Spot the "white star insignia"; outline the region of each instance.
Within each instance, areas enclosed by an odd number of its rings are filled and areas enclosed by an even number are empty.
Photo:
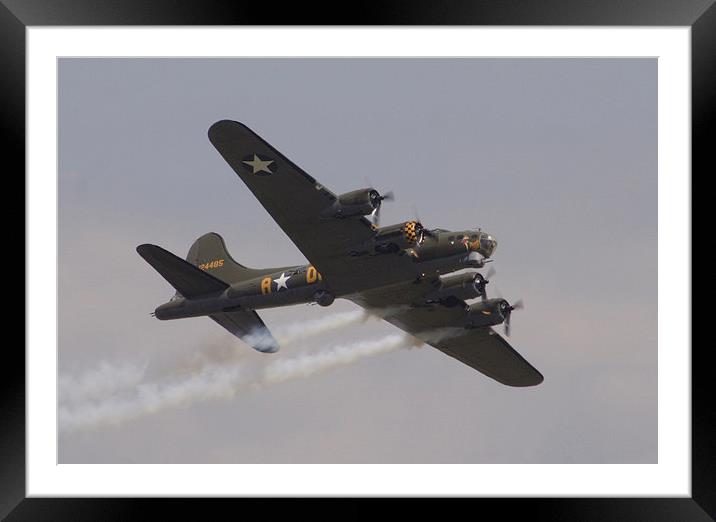
[[[253,170],[252,174],[257,174],[261,172],[266,172],[269,174],[274,174],[268,167],[275,161],[271,160],[262,160],[254,153],[252,161],[243,161],[243,163],[249,165]]]
[[[280,278],[276,279],[274,279],[274,281],[277,285],[277,287],[276,291],[278,291],[282,288],[288,289],[286,283],[290,278],[290,276],[288,277],[285,276],[285,273],[282,273]]]

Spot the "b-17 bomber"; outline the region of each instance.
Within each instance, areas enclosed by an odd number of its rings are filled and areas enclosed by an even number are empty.
[[[212,124],[208,133],[210,142],[308,260],[309,264],[256,269],[243,266],[231,257],[221,236],[212,232],[199,237],[192,245],[185,260],[154,244],[139,245],[136,251],[174,287],[176,294],[153,312],[156,318],[162,320],[207,316],[258,351],[272,353],[280,348],[256,310],[305,303],[329,307],[337,297],[349,300],[416,338],[505,385],[522,387],[540,384],[544,377],[515,350],[493,327],[503,324],[508,337],[511,314],[522,302],[511,304],[503,298],[489,298],[486,289],[490,275],[477,272],[491,260],[497,245],[495,237],[479,228],[456,231],[426,227],[416,219],[387,226],[379,226],[381,203],[392,199],[392,193],[381,194],[371,187],[336,195],[241,122],[223,120]]]

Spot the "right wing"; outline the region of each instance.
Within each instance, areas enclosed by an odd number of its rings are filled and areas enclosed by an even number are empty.
[[[245,125],[235,121],[223,120],[213,124],[209,130],[209,140],[277,223],[306,257],[320,272],[329,288],[338,296],[369,286],[376,286],[395,279],[395,273],[403,273],[413,265],[407,256],[390,255],[370,256],[350,256],[349,252],[372,238],[375,233],[369,220],[362,216],[339,219],[322,215],[337,199],[336,195],[292,162]]]
[[[539,385],[543,380],[542,374],[537,370],[509,345],[507,341],[490,327],[465,329],[466,313],[463,307],[459,305],[450,307],[435,303],[427,304],[424,299],[427,283],[421,283],[404,283],[360,292],[346,297],[369,311],[435,348],[505,385],[521,387]]]
[[[432,340],[428,338],[426,342],[439,350],[505,385],[520,387],[539,385],[544,380],[543,375],[529,363],[499,334],[491,327],[470,329],[460,336]]]

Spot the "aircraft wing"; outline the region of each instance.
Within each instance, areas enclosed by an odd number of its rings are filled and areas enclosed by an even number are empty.
[[[390,279],[392,271],[404,270],[410,260],[396,256],[374,256],[350,257],[348,252],[374,235],[370,221],[362,216],[340,219],[324,217],[320,214],[333,204],[337,196],[292,162],[250,129],[241,123],[224,119],[212,125],[209,130],[209,140],[287,235],[322,275],[329,288],[338,295],[369,286],[376,286]]]
[[[543,376],[515,350],[511,347],[507,341],[490,327],[465,329],[466,317],[464,309],[460,306],[447,307],[440,304],[425,304],[423,297],[426,284],[402,283],[395,285],[379,288],[353,294],[346,297],[369,311],[435,348],[503,384],[517,387],[538,385],[543,381]]]

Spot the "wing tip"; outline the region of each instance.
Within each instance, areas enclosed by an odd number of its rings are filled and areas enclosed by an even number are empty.
[[[137,246],[136,249],[137,253],[143,258],[148,261],[152,258],[166,254],[176,257],[174,254],[163,248],[157,245],[146,243]]]
[[[250,128],[245,124],[241,122],[233,120],[227,119],[223,119],[218,121],[217,121],[210,126],[208,130],[208,135],[209,139],[213,142],[216,137],[220,136],[222,132],[230,130],[233,128],[239,127],[240,129],[245,130],[252,132]]]
[[[515,387],[527,387],[536,386],[540,384],[544,381],[544,376],[540,372],[535,369],[534,368],[532,373],[516,380],[509,382],[502,382],[505,384]]]
[[[146,243],[137,246],[136,251],[142,258],[146,259],[147,256],[161,248],[156,245]]]
[[[264,347],[253,347],[257,352],[269,354],[276,353],[280,350],[280,346],[276,343],[276,344]]]
[[[261,353],[271,354],[279,351],[280,346],[276,340],[265,326],[262,329],[256,330],[248,336],[237,335],[237,337],[257,351]]]
[[[544,378],[540,376],[539,378],[532,381],[529,381],[522,384],[516,385],[518,387],[532,387],[540,385],[544,380]]]

